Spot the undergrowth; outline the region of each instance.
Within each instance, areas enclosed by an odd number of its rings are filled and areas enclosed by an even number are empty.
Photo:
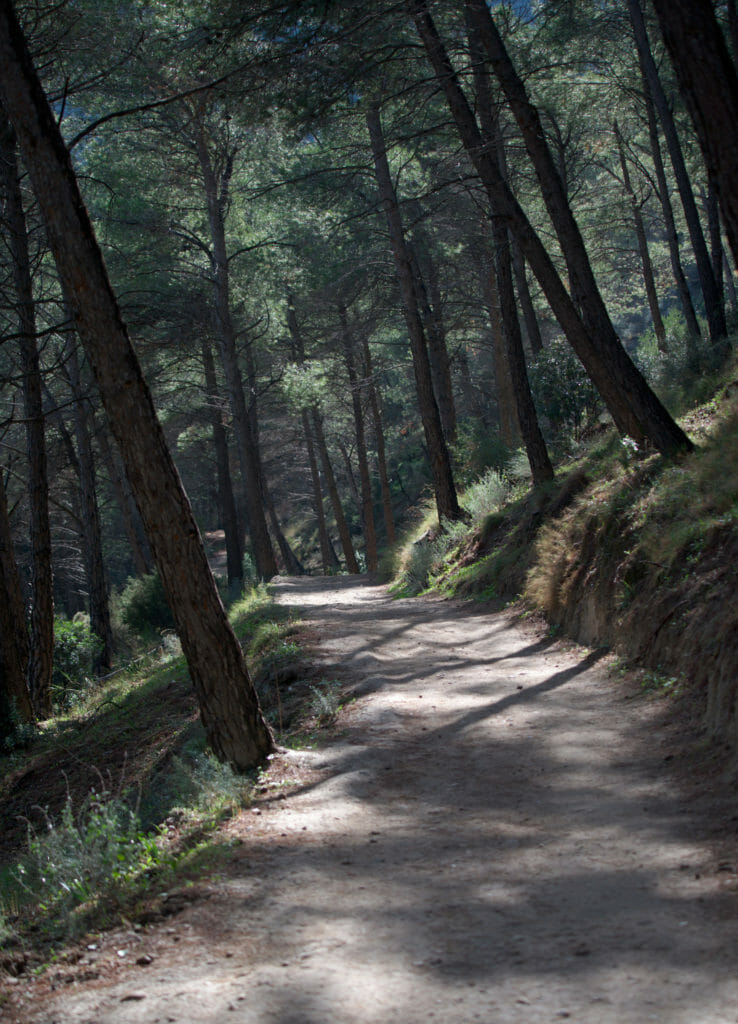
[[[131,919],[163,889],[181,884],[219,857],[225,843],[217,825],[254,800],[255,788],[264,782],[264,771],[243,776],[217,761],[206,744],[185,660],[174,644],[148,653],[66,706],[64,715],[45,723],[25,750],[15,750],[0,760],[0,810],[8,826],[0,838],[0,945],[53,945],[125,917]],[[264,586],[256,587],[231,608],[231,622],[242,643],[264,708],[281,743],[304,742],[333,721],[340,706],[340,685],[330,681],[311,682],[297,636],[299,624],[291,610],[274,604]]]

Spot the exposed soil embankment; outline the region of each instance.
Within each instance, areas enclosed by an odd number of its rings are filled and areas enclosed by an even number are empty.
[[[733,408],[702,441],[697,453],[678,462],[666,462],[655,455],[605,460],[579,468],[553,487],[530,496],[505,515],[496,516],[460,553],[441,585],[452,593],[465,596],[477,594],[509,600],[521,596],[544,613],[553,627],[583,644],[610,648],[628,664],[647,670],[649,686],[667,689],[691,699],[697,732],[704,728],[717,749],[738,752],[738,504],[736,500],[736,444],[738,419],[733,398],[727,397]]]

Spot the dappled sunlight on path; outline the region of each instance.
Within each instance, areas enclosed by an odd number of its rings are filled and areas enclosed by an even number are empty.
[[[635,700],[607,675],[603,653],[565,647],[512,625],[505,614],[434,600],[392,601],[384,588],[346,577],[278,580],[275,592],[319,629],[327,675],[350,680],[356,700],[342,713],[335,736],[323,749],[279,755],[305,772],[305,785],[233,824],[241,843],[228,876],[212,884],[209,898],[180,914],[177,943],[164,944],[145,977],[124,977],[111,987],[67,993],[39,1019],[69,1022],[222,1021],[297,1024],[442,1021],[526,1024],[564,1020],[602,1024],[719,1024],[738,1020],[738,908],[731,878],[719,873],[698,812],[682,802],[666,776],[651,707]]]

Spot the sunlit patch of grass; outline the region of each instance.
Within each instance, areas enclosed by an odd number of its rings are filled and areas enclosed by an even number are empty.
[[[222,842],[217,826],[252,800],[256,777],[237,775],[208,751],[185,659],[170,652],[154,651],[105,680],[65,717],[46,722],[31,746],[0,762],[0,812],[7,806],[42,804],[30,813],[25,848],[19,827],[14,847],[7,829],[4,834],[4,867],[0,867],[0,940],[60,941],[88,927],[103,927],[121,913],[134,914],[137,903],[148,900],[153,891],[191,874],[215,855]],[[270,659],[284,667],[303,656],[295,634],[298,622],[291,610],[274,604],[265,587],[256,588],[233,606],[229,615],[246,649],[252,670]],[[304,682],[305,719],[312,719],[309,684]],[[106,765],[104,776],[89,766]]]

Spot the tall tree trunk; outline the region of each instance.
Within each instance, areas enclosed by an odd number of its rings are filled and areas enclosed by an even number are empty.
[[[687,329],[687,342],[691,363],[695,369],[697,365],[697,356],[695,340],[702,336],[681,261],[678,236],[660,146],[657,121],[649,84],[641,64],[641,75],[644,103],[647,119],[650,146],[668,245],[673,276],[677,289]]]
[[[338,568],[339,564],[329,538],[323,504],[323,498],[313,436],[307,411],[303,409],[301,416],[310,472],[313,495],[313,503],[316,515],[321,556],[321,562],[324,574],[328,574],[332,570]]]
[[[710,178],[717,188],[724,225],[734,260],[738,264],[738,111],[738,73],[729,53],[711,0],[653,0],[662,33],[676,72],[681,94],[693,120]]]
[[[359,568],[349,530],[343,510],[327,446],[320,416],[317,409],[311,410],[312,430],[320,457],[327,488],[333,511],[347,569],[350,574],[359,574]]]
[[[343,458],[350,492],[360,517],[362,513],[362,501],[359,489],[354,472],[353,462],[343,435],[336,438],[336,443]]]
[[[242,651],[225,614],[208,563],[202,540],[120,313],[61,135],[35,72],[10,0],[0,0],[0,99],[13,125],[45,222],[59,274],[125,464],[176,625],[198,697],[205,732],[216,756],[245,771],[260,763],[273,748],[273,740],[261,713]]]
[[[70,387],[74,401],[74,421],[79,477],[81,522],[83,545],[83,557],[89,597],[90,628],[101,641],[102,648],[95,667],[101,673],[112,668],[113,641],[109,599],[103,556],[102,533],[97,494],[95,464],[92,441],[94,434],[91,424],[91,411],[82,387],[80,368],[75,338],[70,334],[66,354],[66,364]]]
[[[391,493],[387,465],[383,425],[377,388],[375,382],[369,340],[365,335],[363,343],[364,369],[367,392],[374,425],[375,442],[378,470],[380,481],[385,531],[388,545],[394,545],[396,538]]]
[[[218,503],[224,529],[226,549],[226,568],[228,584],[233,591],[240,591],[243,583],[243,538],[239,522],[231,475],[227,436],[224,424],[223,401],[219,392],[213,355],[209,339],[203,334],[201,348],[206,390],[211,419],[211,426],[216,457],[216,464]]]
[[[345,305],[340,305],[338,310],[341,329],[345,363],[347,370],[352,399],[361,491],[362,519],[364,530],[366,566],[368,572],[376,572],[378,563],[376,532],[374,517],[374,506],[366,443],[362,397],[363,388],[357,374],[354,353],[354,341],[349,327],[347,311]]]
[[[532,357],[534,361],[543,349],[543,343],[540,328],[530,292],[525,265],[525,261],[515,240],[511,238],[510,243],[516,287],[519,301],[523,314],[525,326]]]
[[[628,7],[642,69],[645,77],[662,126],[684,212],[692,246],[704,301],[710,337],[714,344],[727,334],[723,308],[721,304],[692,188],[672,112],[663,89],[651,49],[640,0],[628,0]],[[731,122],[730,130],[734,132],[734,126]]]
[[[359,568],[337,485],[325,438],[320,414],[317,406],[305,411],[306,438],[311,437],[318,449],[324,477],[347,569],[350,574],[359,574]],[[299,328],[292,295],[288,291],[287,300],[287,313],[288,325],[298,362],[301,366],[305,361],[305,352],[303,339]],[[318,481],[316,492],[316,511],[320,517],[322,513],[322,500]],[[335,556],[327,529],[325,538],[331,554],[331,560]]]
[[[738,6],[735,0],[727,0],[728,26],[731,45],[733,66],[738,72]]]
[[[492,245],[488,244],[485,236],[490,230],[486,216],[482,224],[483,236],[482,247],[484,258],[477,263],[483,297],[489,320],[492,337],[492,351],[495,375],[500,435],[505,445],[510,448],[516,448],[520,440],[520,426],[518,422],[510,367],[508,361],[505,334],[498,288],[496,268]]]
[[[16,719],[30,724],[35,720],[27,681],[27,674],[29,655],[29,640],[20,578],[15,557],[3,474],[0,470],[0,743],[15,730]]]
[[[724,306],[725,299],[723,273],[723,247],[721,233],[719,202],[715,184],[710,178],[704,201],[707,214],[711,256],[713,271],[721,304]]]
[[[455,444],[457,427],[456,413],[450,364],[446,342],[446,334],[443,320],[442,303],[438,271],[427,240],[421,232],[415,231],[418,238],[415,246],[408,244],[408,250],[411,257],[420,313],[424,324],[434,389],[445,438],[449,445]]]
[[[378,103],[373,102],[367,112],[367,120],[380,196],[386,217],[409,337],[419,406],[431,468],[436,504],[440,520],[458,520],[462,514],[457,498],[449,453],[434,392],[426,338],[419,310],[419,301],[413,276],[411,256],[405,240],[401,217],[387,159]]]
[[[728,293],[730,303],[734,311],[738,305],[738,295],[734,281],[733,271],[729,264],[727,254],[723,248],[723,266],[725,287]]]
[[[671,454],[691,450],[692,444],[658,400],[617,339],[608,334],[594,334],[585,326],[550,257],[500,173],[481,136],[473,114],[423,0],[406,0],[409,12],[413,16],[427,54],[445,94],[464,145],[498,214],[503,217],[510,231],[517,237],[521,250],[539,281],[548,301],[564,332],[606,404],[618,428],[639,442],[649,439],[662,453]]]
[[[614,121],[614,129],[625,190],[630,202],[641,262],[644,284],[659,351],[667,352],[666,337],[666,332],[659,306],[654,275],[647,242],[646,232],[639,202],[631,181],[623,140],[617,121]]]
[[[257,391],[257,377],[252,345],[249,341],[246,346],[246,363],[248,392],[251,397],[248,407],[248,412],[261,490],[261,500],[284,564],[287,574],[300,575],[305,571],[288,542],[280,525],[273,498],[264,469],[259,432],[258,408],[256,399]]]
[[[38,353],[35,312],[26,223],[17,161],[15,132],[4,114],[0,110],[0,179],[4,185],[6,214],[19,328],[18,332],[23,378],[24,411],[26,420],[26,438],[29,469],[29,490],[31,517],[32,584],[30,653],[28,663],[28,684],[36,714],[40,717],[50,716],[52,709],[51,686],[53,666],[54,636],[54,611],[51,536],[48,509],[48,476],[40,362]]]
[[[517,310],[513,283],[512,262],[507,229],[502,221],[493,215],[493,231],[496,254],[496,269],[499,298],[504,331],[506,357],[511,379],[517,417],[532,475],[533,484],[537,486],[553,479],[554,473],[543,436],[540,429],[529,383]]]
[[[252,548],[257,571],[262,578],[268,579],[277,574],[277,566],[268,530],[262,498],[263,486],[256,440],[253,434],[244,395],[243,382],[237,354],[236,335],[231,314],[229,270],[225,233],[224,213],[228,198],[230,178],[232,173],[232,157],[227,159],[219,181],[216,176],[201,119],[195,114],[193,121],[197,152],[205,188],[212,249],[215,323],[220,355],[233,417],[242,476],[245,489],[246,508]]]
[[[456,355],[460,373],[461,389],[464,402],[464,411],[466,416],[473,416],[479,420],[487,430],[490,426],[490,421],[487,410],[483,406],[479,396],[479,389],[473,384],[469,363],[469,358],[466,345],[461,344]]]
[[[326,574],[340,565],[329,536],[324,509],[321,482],[315,450],[316,441],[310,421],[310,415],[307,409],[303,409],[301,415],[311,477],[314,505],[317,523],[323,570]],[[300,365],[304,364],[305,358],[304,344],[295,309],[294,298],[288,288],[286,297],[287,321],[295,357]],[[353,559],[353,549],[349,539],[349,545]]]

